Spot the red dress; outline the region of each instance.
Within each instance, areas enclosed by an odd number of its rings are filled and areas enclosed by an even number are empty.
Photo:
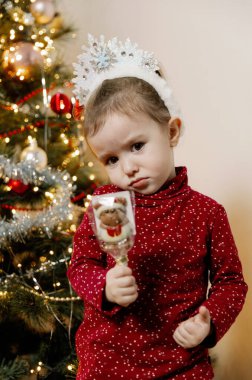
[[[116,305],[109,310],[104,310],[103,295],[106,272],[115,265],[113,259],[101,252],[86,214],[75,235],[72,261],[68,271],[69,278],[74,289],[84,301],[85,306],[84,319],[76,335],[76,345],[79,361],[78,380],[107,380],[166,379],[207,380],[213,378],[213,371],[209,360],[207,347],[214,346],[230,327],[242,308],[247,290],[243,277],[241,265],[224,208],[215,201],[193,190],[187,185],[187,168],[177,168],[177,176],[168,183],[167,187],[152,195],[135,194],[136,207],[135,212],[137,233],[134,246],[129,253],[129,265],[132,269],[139,288],[139,295],[137,300],[127,308]],[[209,309],[215,331],[201,345],[191,349],[183,349],[173,340],[172,335],[178,324],[196,313],[200,305],[204,305]],[[108,185],[98,189],[97,194],[121,191],[116,186]],[[207,297],[208,278],[211,282],[211,287]]]

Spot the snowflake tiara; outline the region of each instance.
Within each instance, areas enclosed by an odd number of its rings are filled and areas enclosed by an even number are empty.
[[[174,98],[172,90],[165,79],[158,74],[159,66],[158,61],[152,53],[138,49],[138,45],[133,43],[128,38],[124,43],[120,41],[116,37],[106,42],[103,35],[96,39],[92,34],[88,34],[88,45],[82,47],[83,51],[77,58],[79,62],[73,64],[75,77],[71,80],[74,84],[74,88],[73,92],[76,96],[80,105],[86,105],[91,94],[101,85],[104,80],[125,77],[136,77],[146,81],[156,90],[168,109],[171,116],[181,117],[181,112]]]

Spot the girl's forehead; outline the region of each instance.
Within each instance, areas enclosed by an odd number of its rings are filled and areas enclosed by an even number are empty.
[[[105,116],[103,121],[103,125],[105,125],[112,122],[115,123],[121,123],[125,122],[128,124],[132,124],[141,122],[152,121],[151,117],[147,114],[143,112],[139,112],[131,110],[132,111],[124,112],[120,112],[114,111]]]

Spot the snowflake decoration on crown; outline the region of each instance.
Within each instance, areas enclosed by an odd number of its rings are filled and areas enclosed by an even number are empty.
[[[78,56],[78,63],[73,64],[75,70],[74,73],[76,77],[72,79],[75,86],[74,93],[79,100],[80,104],[85,104],[92,91],[100,85],[103,80],[123,76],[118,74],[125,72],[124,76],[128,75],[133,76],[134,70],[142,71],[144,76],[149,74],[147,73],[154,73],[159,70],[158,63],[153,54],[139,49],[137,44],[133,44],[128,38],[124,43],[118,40],[116,37],[106,42],[104,36],[100,36],[98,40],[89,34],[88,37],[88,46],[83,47],[84,52]]]
[[[90,48],[89,51],[92,58],[90,62],[94,70],[100,72],[104,70],[109,69],[116,61],[116,56],[114,51],[113,50],[113,46],[109,46],[111,45],[105,43],[104,36],[101,36],[99,41],[92,36],[90,36],[89,43]]]

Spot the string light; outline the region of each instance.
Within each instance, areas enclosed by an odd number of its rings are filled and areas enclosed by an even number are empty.
[[[79,156],[80,152],[77,148],[75,151],[74,149],[74,153],[73,151],[71,155],[73,157],[75,157]]]
[[[74,224],[70,226],[70,231],[74,232],[72,233],[76,232],[77,228],[75,224]]]

